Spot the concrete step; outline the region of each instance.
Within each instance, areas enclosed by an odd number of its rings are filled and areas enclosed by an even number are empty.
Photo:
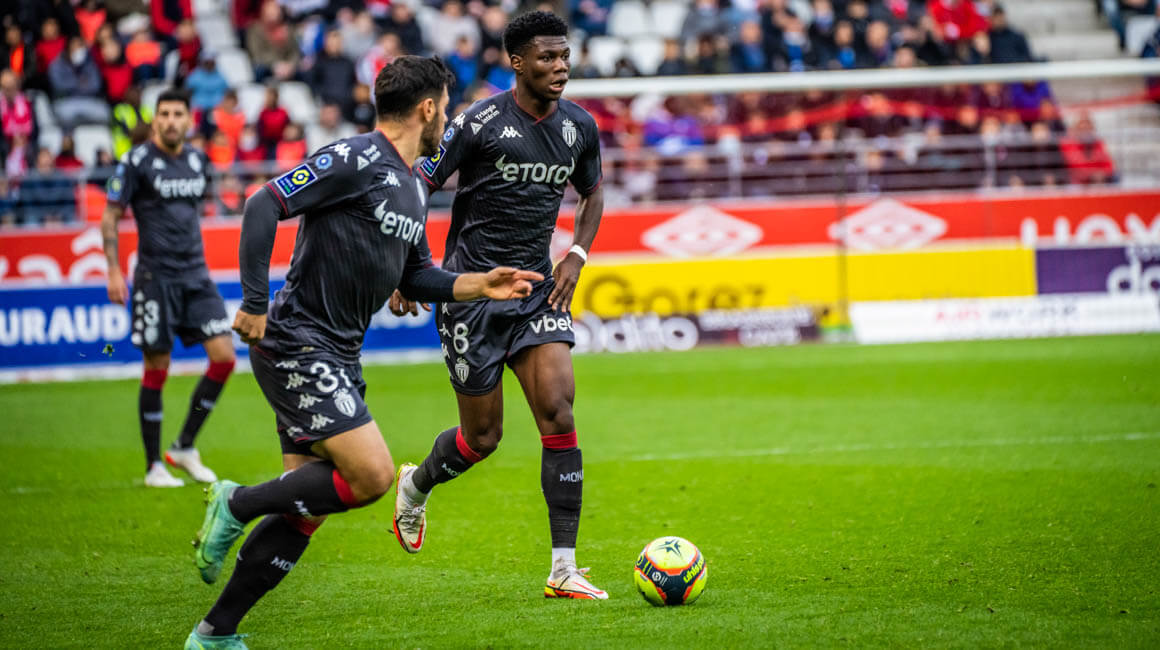
[[[1119,58],[1121,54],[1117,37],[1114,31],[1107,29],[1101,31],[1085,32],[1074,32],[1028,35],[1032,51],[1036,56],[1041,56],[1053,61],[1067,61],[1114,58]]]
[[[1079,32],[1092,31],[1104,28],[1102,21],[1096,14],[1093,3],[1089,0],[1023,0],[1004,4],[1010,24],[1030,35],[1049,34],[1060,32]]]

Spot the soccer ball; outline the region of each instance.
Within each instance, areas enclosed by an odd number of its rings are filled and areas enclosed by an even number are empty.
[[[691,604],[700,596],[705,587],[707,579],[707,567],[704,557],[694,544],[680,537],[663,537],[652,541],[640,553],[634,569],[634,582],[644,599],[655,606]]]

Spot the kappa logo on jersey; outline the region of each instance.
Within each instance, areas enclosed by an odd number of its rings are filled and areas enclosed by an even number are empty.
[[[511,182],[515,181],[541,183],[564,184],[570,177],[574,169],[575,162],[573,157],[569,166],[557,165],[547,165],[541,162],[531,163],[506,163],[506,153],[496,163],[496,168],[502,175],[503,180]]]
[[[387,210],[387,201],[383,200],[374,211],[376,220],[380,222],[380,230],[385,235],[393,235],[414,245],[418,244],[423,235],[424,230],[422,221],[418,221],[410,217]]]
[[[298,409],[302,410],[310,408],[323,399],[303,392],[299,397]]]
[[[316,181],[318,177],[309,166],[308,164],[304,163],[280,176],[273,183],[285,197],[288,197]]]
[[[129,160],[133,166],[138,166],[147,154],[147,149],[145,145],[140,145],[131,152]]]
[[[331,148],[337,156],[341,157],[344,163],[350,163],[348,158],[351,150],[350,145],[340,142],[333,145]]]
[[[318,430],[334,422],[333,419],[321,414],[314,414],[311,420],[311,424],[310,428],[313,430]]]
[[[356,407],[355,401],[347,389],[343,388],[336,391],[334,397],[334,402],[336,407],[340,412],[348,417],[352,417],[355,413]]]
[[[420,165],[420,169],[429,176],[434,173],[446,152],[446,149],[441,143],[436,154],[428,158]]]
[[[383,181],[383,185],[389,185],[395,187],[399,187],[400,183],[396,174],[392,171],[389,171]]]
[[[500,134],[500,138],[522,138],[522,135],[513,127],[509,126],[505,126]]]
[[[188,159],[188,163],[191,169],[196,173],[200,173],[202,170],[202,164],[199,156],[195,152],[190,152]]]
[[[158,171],[166,169],[166,165],[164,161],[159,158],[154,158],[152,164],[152,168]]]
[[[568,146],[571,147],[575,142],[577,138],[577,131],[573,122],[566,118],[562,123],[562,136]]]
[[[452,121],[457,127],[462,128],[465,120],[465,114],[460,112]]]

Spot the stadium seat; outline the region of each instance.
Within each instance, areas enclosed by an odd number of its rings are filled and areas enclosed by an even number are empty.
[[[638,37],[628,42],[628,52],[633,62],[641,73],[645,75],[653,75],[664,57],[664,43],[662,39],[655,37]]]
[[[264,85],[255,83],[248,83],[237,88],[239,103],[248,123],[254,123],[257,119],[265,103],[266,88]]]
[[[253,67],[247,53],[243,50],[235,48],[221,50],[217,56],[217,68],[231,87],[237,88],[246,84],[253,82]]]
[[[40,91],[28,90],[27,94],[32,103],[34,115],[36,122],[42,129],[48,127],[55,127],[57,123],[56,117],[52,109],[51,102],[46,94]]]
[[[147,106],[151,108],[155,108],[158,96],[164,91],[171,86],[167,83],[163,82],[149,82],[144,85],[141,94],[141,100],[142,106]]]
[[[652,24],[654,33],[664,38],[674,38],[679,35],[689,8],[687,3],[671,0],[659,0],[651,4]]]
[[[217,52],[228,49],[235,49],[238,45],[235,30],[227,17],[220,15],[196,18],[196,28],[202,42],[203,50],[211,50]]]
[[[62,130],[55,126],[42,127],[39,132],[37,143],[39,147],[50,150],[54,155],[59,153],[62,144],[63,134]]]
[[[609,14],[608,25],[608,33],[613,36],[629,39],[637,36],[648,35],[654,33],[653,20],[643,3],[633,0],[615,2]]]
[[[282,82],[279,86],[279,103],[289,113],[292,120],[301,124],[311,123],[317,119],[318,109],[309,86],[301,82]]]
[[[103,125],[83,125],[77,127],[73,133],[75,156],[87,166],[95,165],[97,150],[103,149],[111,153],[113,149],[112,138],[108,127]]]
[[[1130,18],[1126,25],[1126,50],[1129,55],[1136,56],[1141,54],[1146,43],[1160,25],[1160,19],[1155,16],[1149,16],[1137,15]]]
[[[193,0],[192,5],[193,11],[193,15],[199,17],[215,15],[223,15],[227,9],[226,4],[223,0]]]
[[[625,44],[621,39],[614,37],[593,37],[588,41],[589,53],[589,61],[605,75],[611,75],[615,67],[616,61],[625,54]]]

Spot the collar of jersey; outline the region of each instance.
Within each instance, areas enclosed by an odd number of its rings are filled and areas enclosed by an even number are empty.
[[[413,170],[406,163],[391,140],[379,129],[375,128],[372,132],[388,144],[390,151],[394,153],[396,159],[400,162],[402,167],[406,169],[409,175],[413,176]]]
[[[559,99],[554,103],[551,110],[547,114],[542,117],[537,118],[534,114],[524,108],[519,102],[515,87],[513,87],[511,91],[512,102],[517,106],[517,108],[530,118],[533,119],[535,124],[539,124],[556,113],[559,107]]]

